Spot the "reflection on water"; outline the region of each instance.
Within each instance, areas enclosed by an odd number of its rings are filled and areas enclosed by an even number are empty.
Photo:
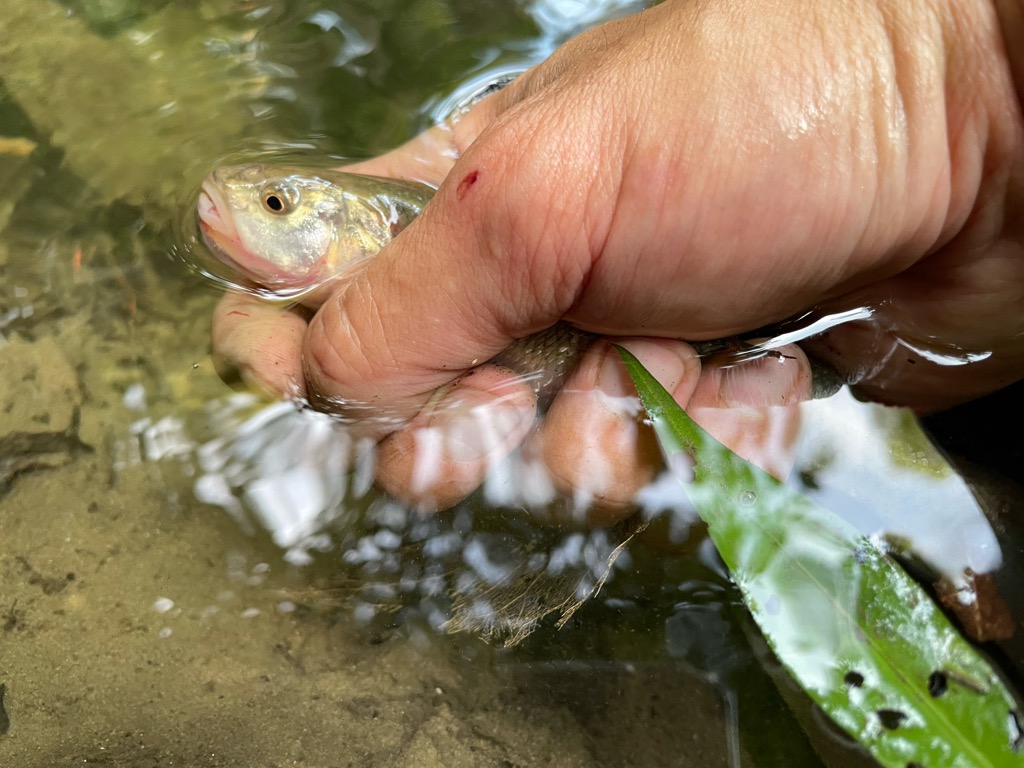
[[[198,500],[221,507],[247,530],[254,523],[267,530],[289,563],[310,564],[313,552],[337,552],[351,574],[357,572],[373,600],[359,604],[353,614],[363,619],[373,616],[386,595],[394,605],[401,599],[417,601],[438,629],[474,631],[515,644],[527,636],[546,614],[557,612],[565,622],[586,598],[600,588],[613,568],[629,566],[623,547],[644,524],[638,519],[609,530],[545,529],[530,518],[530,510],[550,516],[555,495],[541,462],[517,455],[495,467],[479,496],[447,515],[423,515],[381,495],[372,488],[373,443],[353,440],[346,426],[328,417],[285,402],[265,406],[243,419],[239,415],[254,411],[252,397],[236,395],[214,411],[218,437],[193,448],[202,470],[194,486]],[[664,509],[679,509],[669,499],[661,498]],[[509,482],[509,476],[531,478],[527,483]],[[423,460],[433,462],[428,449]],[[675,498],[683,496],[676,484]]]
[[[589,27],[637,12],[649,4],[638,0],[534,0],[523,4],[523,9],[536,24],[537,33],[529,39],[507,46],[505,50],[495,47],[478,53],[478,65],[464,74],[448,93],[432,97],[423,107],[423,114],[430,119],[421,123],[419,127],[423,128],[433,123],[440,123],[458,113],[494,86],[508,81],[531,66],[549,57],[562,43]]]
[[[431,598],[454,598],[455,617],[438,623],[449,629],[475,629],[520,641],[549,612],[571,613],[619,569],[632,565],[621,547],[652,524],[661,547],[686,548],[697,518],[679,483],[666,471],[637,496],[638,514],[613,529],[580,530],[573,512],[580,498],[560,498],[542,460],[516,452],[494,467],[478,494],[448,516],[419,514],[378,495],[373,488],[373,443],[357,444],[344,423],[286,402],[262,406],[251,396],[236,396],[210,406],[218,436],[205,444],[192,446],[201,469],[194,488],[198,500],[221,507],[245,527],[251,519],[268,531],[291,563],[309,563],[312,551],[340,551],[342,560],[374,577],[395,578],[398,590]],[[795,466],[794,477],[808,485],[808,493],[826,508],[848,519],[864,534],[905,541],[916,556],[955,585],[963,585],[966,573],[994,572],[1001,564],[1000,547],[991,526],[963,481],[928,442],[907,413],[858,402],[844,392],[830,399],[802,404],[799,430],[786,430],[784,443],[770,443],[776,475]],[[424,464],[435,461],[430,442],[421,444]],[[773,409],[775,418],[791,419],[794,409]],[[766,446],[758,441],[746,450],[761,456]],[[740,423],[748,436],[754,424],[749,417]],[[762,430],[762,439],[773,439],[778,428]],[[438,578],[421,582],[426,571]]]
[[[328,418],[228,391],[213,372],[207,344],[214,293],[167,255],[176,243],[172,229],[202,176],[229,155],[289,148],[326,155],[365,155],[395,145],[489,82],[542,58],[576,29],[637,8],[628,2],[233,2],[167,3],[24,0],[0,8],[0,428],[0,739],[0,765],[331,765],[779,765],[857,764],[851,753],[830,753],[798,701],[790,715],[727,577],[675,480],[663,473],[638,496],[639,513],[614,528],[590,527],[579,518],[586,499],[564,498],[539,462],[521,454],[496,467],[479,493],[448,513],[425,516],[382,495],[372,485],[374,454]],[[999,566],[1001,547],[961,481],[930,453],[904,417],[840,397],[803,406],[799,433],[779,426],[773,467],[866,531],[890,534],[949,579]],[[509,650],[479,640],[480,633],[520,644]]]
[[[223,507],[242,525],[247,525],[244,508],[237,492],[262,526],[270,532],[276,545],[287,551],[286,558],[299,564],[308,562],[307,550],[320,546],[320,533],[332,524],[342,525],[353,522],[357,511],[350,509],[369,492],[373,474],[359,469],[368,463],[355,461],[356,443],[329,418],[284,401],[265,407],[246,420],[239,422],[235,414],[253,411],[257,398],[238,394],[223,403],[211,403],[217,437],[198,448],[199,461],[203,472],[195,484],[196,497],[202,502]],[[357,463],[357,470],[350,475],[344,470]]]
[[[997,570],[1001,564],[1001,551],[993,529],[965,483],[929,443],[912,417],[904,411],[859,403],[846,395],[823,402],[815,401],[804,406],[815,415],[805,421],[801,452],[816,489],[810,494],[825,508],[846,518],[866,535],[874,534],[909,540],[916,554],[954,582],[960,583],[967,568],[979,574]]]

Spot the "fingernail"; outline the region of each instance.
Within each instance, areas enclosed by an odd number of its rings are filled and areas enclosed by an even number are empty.
[[[719,395],[723,407],[735,407],[744,406],[765,407],[787,405],[803,400],[798,387],[798,379],[801,369],[795,362],[784,358],[778,359],[769,357],[750,363],[742,364],[722,370]]]
[[[618,342],[636,357],[647,371],[651,373],[668,392],[674,394],[689,372],[695,375],[699,370],[695,354],[681,343],[669,340],[628,339]],[[624,377],[628,393],[635,394],[632,383],[616,350],[612,349],[611,354],[618,363],[619,376]],[[609,360],[605,365],[611,365]]]

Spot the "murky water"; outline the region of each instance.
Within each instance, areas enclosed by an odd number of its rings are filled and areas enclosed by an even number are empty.
[[[319,2],[0,0],[0,496],[0,766],[39,768],[87,763],[114,766],[839,766],[865,763],[828,730],[776,669],[699,526],[672,487],[657,483],[643,495],[648,531],[559,528],[519,512],[530,499],[487,492],[448,514],[424,519],[376,493],[359,467],[349,476],[333,471],[353,449],[327,421],[231,391],[213,372],[207,347],[215,289],[171,255],[180,237],[175,227],[203,175],[226,158],[279,150],[361,157],[392,147],[445,113],[480,85],[538,60],[580,27],[639,7],[629,2],[430,0]],[[906,415],[863,406],[845,395],[805,406],[787,430],[797,482],[862,528],[912,540],[919,554],[956,568],[1020,570],[1019,547],[1007,546],[1006,517],[993,529],[958,476],[932,452]],[[598,597],[574,604],[607,575]],[[1019,665],[1021,653],[1008,645],[1001,653]],[[543,495],[528,476],[516,486]]]

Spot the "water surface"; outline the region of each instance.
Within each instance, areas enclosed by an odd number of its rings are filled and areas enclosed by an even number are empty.
[[[492,507],[478,500],[437,518],[422,519],[372,490],[364,477],[331,471],[344,447],[323,423],[231,390],[216,377],[208,356],[210,316],[218,292],[175,257],[180,220],[201,177],[222,160],[285,150],[318,156],[361,157],[393,147],[442,116],[480,85],[540,60],[580,27],[638,9],[635,3],[433,0],[354,2],[207,2],[2,0],[0,9],[0,319],[0,685],[0,765],[39,768],[87,763],[114,766],[804,766],[861,764],[783,681],[741,606],[708,541],[671,489],[652,487],[646,505],[662,516],[616,560],[604,589],[558,630],[551,615],[515,648],[502,647],[515,620],[492,638],[470,599],[511,568],[529,575],[559,562],[567,577],[544,590],[506,595],[527,619],[604,574],[610,553],[627,533],[545,526],[507,500]],[[942,517],[924,548],[946,552],[942,528],[970,533],[965,557],[980,571],[999,563],[1000,550],[962,483],[919,442],[914,426],[843,397],[805,409],[794,477],[863,527],[916,536],[914,511]],[[453,615],[474,631],[449,634]]]

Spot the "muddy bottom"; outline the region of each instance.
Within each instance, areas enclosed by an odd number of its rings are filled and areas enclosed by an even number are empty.
[[[435,638],[401,631],[375,632],[313,614],[280,613],[297,579],[267,551],[216,516],[197,510],[171,511],[157,493],[147,496],[129,481],[110,489],[96,482],[96,460],[85,459],[66,470],[24,477],[3,502],[4,544],[0,562],[3,601],[0,630],[0,678],[6,685],[7,732],[0,739],[0,764],[28,768],[88,764],[119,766],[504,766],[724,765],[722,747],[725,735],[719,696],[710,685],[669,666],[635,670],[580,664],[575,669],[524,662],[466,638]]]
[[[194,333],[175,322],[127,324],[102,340],[89,336],[74,318],[55,324],[53,335],[11,340],[5,348],[3,443],[6,475],[0,478],[0,691],[0,767],[47,768],[87,764],[113,766],[447,766],[727,766],[729,733],[720,690],[672,659],[610,659],[603,653],[545,657],[533,640],[505,651],[472,636],[436,634],[425,622],[378,621],[364,625],[349,611],[308,609],[306,598],[335,566],[329,551],[308,567],[291,566],[265,534],[247,532],[221,510],[198,503],[191,494],[190,463],[175,460],[174,428],[158,440],[160,417],[196,415],[204,401],[227,392],[204,355],[203,314],[211,301],[206,298],[182,314],[196,318]],[[586,648],[596,629],[587,625],[541,635],[541,645]],[[152,370],[131,362],[152,345],[160,348],[165,362]],[[145,456],[163,445],[158,462]],[[143,410],[141,392],[152,393]]]

